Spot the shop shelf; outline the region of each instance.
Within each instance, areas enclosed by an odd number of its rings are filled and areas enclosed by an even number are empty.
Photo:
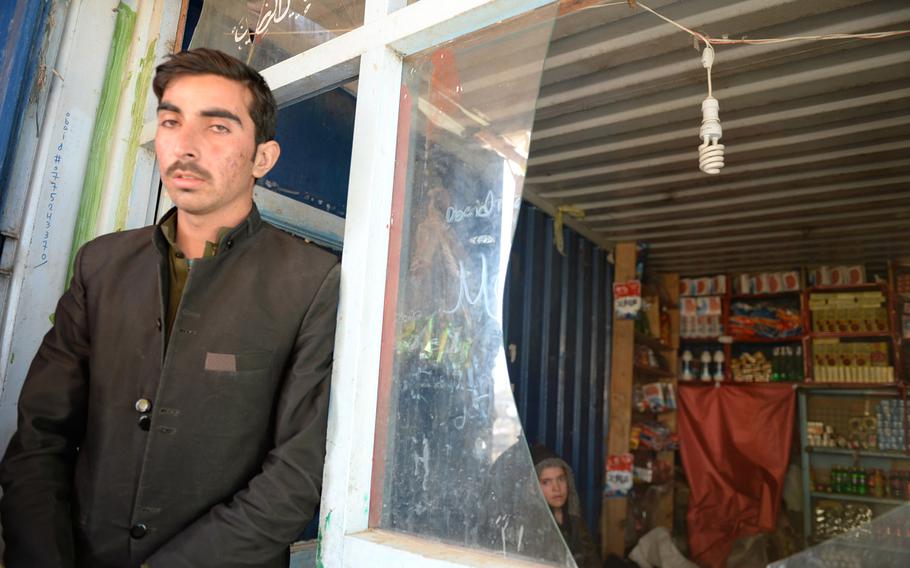
[[[867,339],[891,339],[892,335],[890,331],[884,332],[871,332],[851,333],[829,332],[811,332],[810,337],[814,339],[833,338],[850,339],[848,338]]]
[[[804,388],[813,389],[840,389],[844,390],[857,389],[861,390],[866,389],[891,388],[899,388],[905,386],[901,383],[894,382],[882,383],[877,383],[829,382],[817,382],[810,379],[801,384]],[[894,395],[892,393],[888,395]]]
[[[791,337],[767,338],[764,337],[750,338],[732,336],[733,343],[750,344],[769,344],[792,343],[801,343],[803,339],[802,335]]]
[[[634,339],[636,343],[647,346],[656,351],[663,351],[674,350],[675,348],[667,344],[660,339],[640,332],[635,332]]]
[[[861,284],[840,286],[812,286],[807,288],[808,293],[825,293],[832,292],[855,291],[863,291],[880,290],[887,293],[887,285],[883,283],[865,283]]]
[[[791,291],[785,291],[773,293],[761,294],[734,294],[730,297],[732,301],[761,301],[766,300],[787,299],[796,296],[798,297],[802,292],[802,290],[795,290]]]
[[[878,497],[846,494],[818,492],[811,492],[811,497],[817,499],[825,499],[846,501],[897,506],[904,505],[910,502],[906,500]]]
[[[910,454],[894,452],[871,450],[857,450],[845,448],[839,448],[811,446],[806,448],[810,453],[858,456],[877,458],[906,460],[910,460]]]
[[[672,372],[660,368],[647,365],[642,365],[638,363],[634,363],[633,368],[636,374],[657,378],[664,378],[671,379],[676,378],[676,374]]]
[[[721,336],[719,337],[680,337],[680,342],[690,344],[713,344],[724,343],[727,336]]]
[[[803,383],[792,381],[736,381],[728,380],[717,382],[713,381],[709,382],[702,382],[697,379],[693,381],[679,381],[678,386],[712,387],[713,386],[722,387],[758,386],[767,387],[790,386],[792,389],[802,385]]]

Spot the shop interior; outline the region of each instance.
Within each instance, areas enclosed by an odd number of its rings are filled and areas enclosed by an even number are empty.
[[[827,551],[845,566],[904,565],[910,547],[905,526],[910,473],[905,382],[910,370],[910,263],[905,122],[910,115],[907,35],[780,42],[779,38],[908,29],[907,5],[885,2],[660,2],[644,3],[689,31],[680,29],[638,5],[585,9],[558,18],[544,69],[529,159],[524,199],[610,253],[613,300],[605,408],[606,484],[584,498],[604,501],[595,520],[604,554],[627,555],[653,527],[666,527],[680,551],[703,566],[764,566],[886,516],[864,543],[875,543],[877,557],[859,547]],[[700,148],[709,74],[719,108],[723,165],[718,174],[705,172],[708,150]],[[578,298],[575,279],[591,273],[591,255],[573,239],[561,285],[569,287],[570,302]],[[714,45],[713,63],[706,69],[699,35],[741,41]],[[572,351],[573,330],[569,330],[564,373],[567,381],[587,348]],[[587,463],[569,443],[561,444],[584,479]],[[532,234],[519,220],[516,249]]]

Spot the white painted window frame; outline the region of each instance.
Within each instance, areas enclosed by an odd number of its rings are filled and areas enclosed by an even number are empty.
[[[402,67],[402,58],[543,6],[554,0],[423,0],[406,7],[403,0],[366,0],[364,25],[263,71],[279,103],[296,100],[338,81],[331,71],[360,56],[360,69],[345,230],[342,277],[320,524],[321,540],[321,567],[378,566],[449,568],[468,566],[519,567],[529,563],[396,533],[368,528],[385,286],[376,284],[386,280]]]

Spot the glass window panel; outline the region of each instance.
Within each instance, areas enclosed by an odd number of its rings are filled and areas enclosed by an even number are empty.
[[[519,204],[541,71],[556,11],[555,4],[404,60],[396,197],[396,219],[401,219],[400,228],[393,223],[392,263],[388,288],[394,313],[394,335],[384,343],[393,346],[391,374],[382,378],[375,463],[383,464],[374,475],[373,525],[515,557],[530,558],[558,566],[575,566],[539,489],[513,398],[504,355],[501,314],[506,267]],[[395,245],[400,230],[400,258]]]
[[[215,48],[233,55],[245,61],[259,71],[362,25],[365,0],[221,0],[206,2],[190,46]]]
[[[813,508],[803,514],[811,516],[812,532],[810,542],[828,539],[797,554],[770,564],[769,568],[813,568],[830,566],[896,568],[910,565],[910,504],[898,504],[900,500],[877,497],[864,498],[850,495],[839,496],[834,494],[831,499],[812,499]],[[906,476],[902,470],[890,470],[889,475]]]

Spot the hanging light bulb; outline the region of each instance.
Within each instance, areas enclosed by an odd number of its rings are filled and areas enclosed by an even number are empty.
[[[708,81],[708,97],[703,101],[702,106],[703,119],[700,131],[700,137],[703,141],[699,148],[699,169],[708,174],[718,174],[724,165],[724,145],[719,143],[722,134],[722,130],[719,119],[719,102],[712,95],[711,74],[714,58],[714,51],[709,42],[702,53],[702,65],[707,69]]]
[[[719,106],[717,99],[709,96],[702,103],[703,120],[700,132],[700,136],[703,142],[699,147],[699,166],[702,171],[708,174],[717,174],[724,165],[724,145],[719,143],[722,134],[722,130],[718,116]]]

